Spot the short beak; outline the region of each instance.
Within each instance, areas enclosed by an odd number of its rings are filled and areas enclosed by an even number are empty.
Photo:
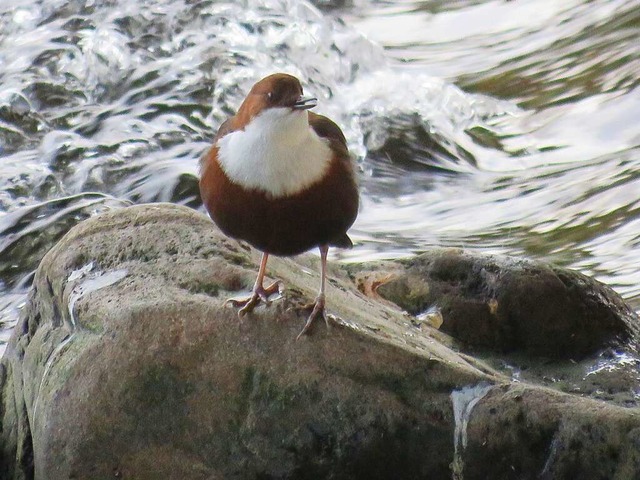
[[[298,110],[306,110],[315,107],[317,104],[317,98],[311,97],[300,96],[296,102],[294,103],[292,108]]]

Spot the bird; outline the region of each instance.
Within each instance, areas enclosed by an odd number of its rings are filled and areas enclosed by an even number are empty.
[[[325,290],[328,247],[351,248],[353,244],[347,232],[357,218],[359,203],[359,194],[355,171],[344,134],[338,125],[325,116],[309,111],[317,105],[317,98],[304,95],[300,79],[285,73],[276,73],[265,77],[254,84],[235,114],[221,124],[211,146],[201,158],[199,187],[203,203],[213,221],[225,235],[246,242],[263,253],[257,275],[250,297],[226,300],[237,308],[240,317],[252,312],[259,303],[270,304],[270,296],[281,293],[279,280],[265,287],[264,280],[269,256],[294,256],[315,248],[319,248],[321,265],[319,291],[313,303],[305,306],[311,313],[297,338],[308,332],[314,320],[321,318],[328,322],[325,311],[326,297]]]

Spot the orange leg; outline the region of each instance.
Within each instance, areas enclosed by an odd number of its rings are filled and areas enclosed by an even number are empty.
[[[279,286],[280,282],[277,281],[265,288],[263,284],[269,253],[263,253],[257,277],[252,290],[252,295],[245,299],[238,300],[234,299],[230,299],[225,302],[237,308],[240,307],[237,315],[241,317],[251,312],[261,301],[267,305],[271,303],[269,299],[270,296],[280,292]]]
[[[306,333],[307,333],[315,319],[319,317],[323,319],[328,327],[328,323],[325,312],[325,287],[326,269],[328,249],[329,249],[328,245],[323,245],[319,247],[321,256],[321,280],[320,289],[314,303],[307,306],[306,308],[312,308],[311,314],[310,314],[304,327],[297,337],[298,340]]]

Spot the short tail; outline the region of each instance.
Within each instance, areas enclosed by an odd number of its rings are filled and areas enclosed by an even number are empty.
[[[345,233],[344,234],[336,239],[332,240],[330,243],[331,246],[333,246],[341,248],[349,249],[353,247],[353,243],[349,236]]]

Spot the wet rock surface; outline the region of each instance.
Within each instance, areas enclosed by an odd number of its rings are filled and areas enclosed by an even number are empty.
[[[318,260],[311,256],[269,260],[269,277],[285,282],[284,297],[239,322],[234,310],[224,305],[224,300],[252,286],[258,254],[222,236],[205,216],[184,207],[160,204],[137,206],[101,214],[72,229],[41,261],[28,302],[0,366],[1,395],[0,479],[190,478],[358,478],[574,478],[570,472],[585,472],[580,478],[632,478],[640,474],[638,447],[639,411],[516,381],[490,365],[460,351],[460,343],[444,332],[417,322],[393,304],[360,293],[352,280],[354,267],[332,266],[328,295],[328,310],[336,314],[329,329],[319,322],[308,336],[295,340],[306,316],[294,308],[314,298],[318,280]],[[368,294],[385,290],[377,285]],[[407,267],[395,263],[396,273]]]
[[[504,352],[522,352],[543,357],[581,359],[611,346],[627,345],[630,341],[637,342],[639,333],[637,316],[612,289],[590,277],[573,271],[538,262],[506,257],[476,255],[459,250],[434,250],[401,263],[404,267],[377,288],[377,294],[394,302],[415,316],[436,307],[442,315],[440,330],[461,341],[465,346],[481,350]]]
[[[611,406],[601,402],[585,402],[577,397],[557,395],[551,391],[542,389],[532,390],[522,385],[494,387],[477,405],[469,422],[467,433],[468,443],[464,453],[463,478],[478,480],[497,478],[504,479],[636,479],[640,470],[640,429],[638,424],[637,411]]]

